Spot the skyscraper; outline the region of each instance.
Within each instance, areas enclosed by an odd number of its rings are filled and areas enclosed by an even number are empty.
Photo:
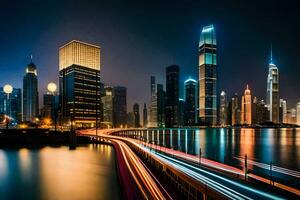
[[[197,95],[196,97],[197,85],[197,81],[193,79],[189,78],[184,83],[185,98],[184,121],[184,125],[189,126],[195,125],[196,121],[196,101]]]
[[[231,123],[232,121],[232,125],[240,124],[240,115],[239,100],[238,95],[239,94],[235,93],[231,100],[231,107],[232,105],[231,109],[232,117]]]
[[[213,25],[203,27],[200,38],[199,47],[199,117],[201,122],[210,125],[216,125],[217,121],[217,47],[215,31]]]
[[[26,68],[26,73],[23,79],[23,121],[34,121],[37,116],[38,116],[39,110],[39,104],[38,87],[37,70],[35,64],[31,61]]]
[[[280,105],[279,98],[279,71],[277,67],[273,62],[272,53],[272,47],[271,49],[271,59],[270,59],[268,75],[267,82],[267,104],[269,112],[269,120],[275,123],[279,123],[279,103]]]
[[[117,86],[113,88],[113,95],[114,93],[113,102],[113,121],[114,127],[118,128],[122,127],[126,127],[127,121],[127,91],[126,87],[118,86]],[[130,114],[130,119],[132,122],[131,117],[132,117]]]
[[[280,123],[287,123],[287,115],[286,117],[287,113],[287,104],[286,100],[280,99],[280,112],[281,110],[280,115],[282,115],[278,118],[280,118]]]
[[[219,116],[219,123],[222,127],[223,126],[227,125],[227,115],[228,117],[227,110],[227,99],[226,94],[223,90],[220,95],[220,106],[219,113],[220,111]]]
[[[105,95],[102,97],[101,98],[103,106],[103,121],[101,123],[103,128],[109,128],[113,127],[113,88],[108,86],[107,85],[104,89],[104,91]]]
[[[99,124],[100,120],[99,116],[100,114],[100,47],[98,46],[79,41],[74,40],[59,48],[59,74],[60,96],[61,112],[63,121],[67,123],[71,121],[78,127],[95,127],[96,123]]]
[[[244,92],[244,96],[242,96],[241,114],[241,124],[245,124],[250,125],[252,124],[252,105],[251,92],[247,84],[247,86]]]
[[[263,99],[259,100],[255,97],[253,98],[252,111],[252,124],[255,124],[264,123],[268,121],[269,114],[268,116],[268,110],[264,100]]]
[[[175,65],[171,65],[166,68],[166,96],[165,117],[165,126],[169,128],[172,127],[176,127],[180,124],[178,124],[179,106],[179,66]]]
[[[134,126],[135,128],[139,128],[140,126],[140,117],[139,110],[139,106],[136,102],[133,106],[134,121]]]
[[[148,127],[157,127],[157,99],[156,88],[155,77],[153,76],[151,76],[150,81],[150,96],[151,94],[150,111],[149,118]]]
[[[147,108],[145,103],[144,102],[143,115],[143,127],[146,128],[147,126],[147,117],[148,119],[147,112]]]
[[[165,102],[166,94],[163,88],[163,85],[161,84],[157,84],[157,123],[158,127],[165,127]]]

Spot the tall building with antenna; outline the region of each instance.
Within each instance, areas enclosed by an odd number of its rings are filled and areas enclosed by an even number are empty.
[[[276,65],[274,64],[272,52],[272,45],[271,47],[270,58],[267,81],[267,105],[269,113],[269,121],[271,121],[275,123],[279,123],[279,106],[280,102],[279,97],[279,71]]]

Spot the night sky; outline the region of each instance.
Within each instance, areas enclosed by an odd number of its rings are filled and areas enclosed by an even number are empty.
[[[119,85],[128,87],[128,110],[132,111],[132,104],[136,102],[140,104],[149,102],[150,90],[150,76],[155,75],[160,83],[165,84],[165,67],[172,64],[176,64],[180,66],[182,84],[187,77],[198,78],[198,43],[202,27],[213,23],[216,29],[218,49],[218,83],[220,88],[226,91],[229,96],[234,92],[241,94],[248,83],[254,95],[264,99],[266,95],[267,74],[271,42],[273,46],[273,56],[280,73],[281,98],[286,99],[289,107],[294,107],[296,102],[300,101],[300,18],[299,5],[295,2],[283,1],[279,3],[260,1],[251,4],[241,1],[190,1],[186,0],[158,1],[153,0],[145,1],[109,1],[103,2],[81,1],[33,1],[10,0],[6,1],[1,0],[0,11],[0,21],[1,25],[0,38],[0,86],[9,83],[16,87],[21,87],[26,65],[30,62],[30,55],[33,54],[33,61],[37,65],[40,95],[46,92],[46,85],[51,81],[58,83],[58,48],[73,39],[81,40],[101,46],[101,73],[102,79],[106,84],[114,86]]]

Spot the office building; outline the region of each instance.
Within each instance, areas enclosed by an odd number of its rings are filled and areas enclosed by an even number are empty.
[[[272,47],[271,50],[271,57],[269,65],[268,75],[267,82],[267,104],[269,112],[269,121],[271,121],[275,123],[279,123],[279,103],[280,105],[279,96],[279,71],[277,67],[273,62],[272,53]]]
[[[145,103],[144,102],[143,113],[143,128],[146,128],[147,126],[148,117],[147,114],[147,107]]]
[[[279,111],[280,109],[280,113],[279,120],[280,118],[279,122],[282,123],[286,123],[287,121],[286,117],[287,118],[286,114],[287,116],[287,104],[286,100],[280,99],[280,107]]]
[[[296,123],[299,127],[300,125],[300,102],[298,102],[296,106]]]
[[[134,126],[135,128],[139,128],[140,126],[140,119],[139,106],[136,102],[133,106],[134,121]]]
[[[169,128],[174,127],[178,127],[179,123],[179,66],[175,65],[171,65],[166,68],[166,96],[165,117],[165,127]]]
[[[197,107],[197,81],[193,79],[189,78],[184,83],[184,92],[185,100],[184,119],[184,125],[187,126],[192,126],[196,124],[196,119],[197,115],[196,111]]]
[[[251,125],[252,123],[252,103],[251,92],[247,84],[246,90],[245,88],[244,95],[242,96],[241,113],[241,124]]]
[[[101,123],[101,127],[106,128],[112,128],[113,126],[113,88],[108,86],[105,86],[104,89],[104,96],[101,97],[101,101],[103,106],[103,119]]]
[[[227,119],[228,115],[227,111],[228,107],[227,102],[227,97],[225,91],[222,91],[220,95],[220,100],[219,117],[219,125],[222,126],[226,126],[227,124]]]
[[[165,105],[166,93],[163,88],[163,85],[161,84],[157,84],[157,126],[160,127],[165,127]]]
[[[240,113],[239,102],[238,94],[236,93],[235,93],[231,100],[231,112],[232,114],[231,125],[235,125],[240,124],[240,115],[241,117]]]
[[[200,38],[199,47],[199,107],[199,114],[200,122],[206,125],[216,125],[217,121],[217,47],[215,30],[213,25],[208,25],[210,26],[205,26],[202,30]]]
[[[27,65],[26,69],[26,73],[24,77],[23,78],[23,121],[29,121],[34,122],[39,113],[39,98],[38,87],[37,70],[36,66],[32,61]]]
[[[63,122],[67,124],[71,122],[75,124],[78,127],[94,127],[100,124],[100,86],[100,47],[98,46],[79,41],[74,40],[59,48],[59,79],[60,95],[61,113]]]
[[[148,127],[157,127],[157,99],[156,88],[155,77],[153,76],[151,76],[150,81],[150,106],[149,110],[150,110],[149,114],[149,118]]]
[[[127,87],[117,86],[113,88],[113,96],[114,94],[113,101],[113,124],[115,128],[117,128],[126,127],[127,121]],[[133,118],[132,116],[128,116],[130,117],[130,123],[132,122],[131,117]],[[134,114],[132,113],[131,113],[132,115]]]

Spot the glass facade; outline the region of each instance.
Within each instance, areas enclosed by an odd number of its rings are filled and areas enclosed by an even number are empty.
[[[77,127],[95,127],[96,123],[99,124],[100,120],[101,112],[100,69],[100,47],[77,41],[73,41],[60,48],[59,52],[60,84],[60,93],[61,115],[64,122],[74,122]]]
[[[204,123],[207,125],[216,125],[217,121],[217,61],[217,51],[215,31],[213,25],[210,25],[203,28],[200,38],[199,47],[199,115],[200,123]]]

